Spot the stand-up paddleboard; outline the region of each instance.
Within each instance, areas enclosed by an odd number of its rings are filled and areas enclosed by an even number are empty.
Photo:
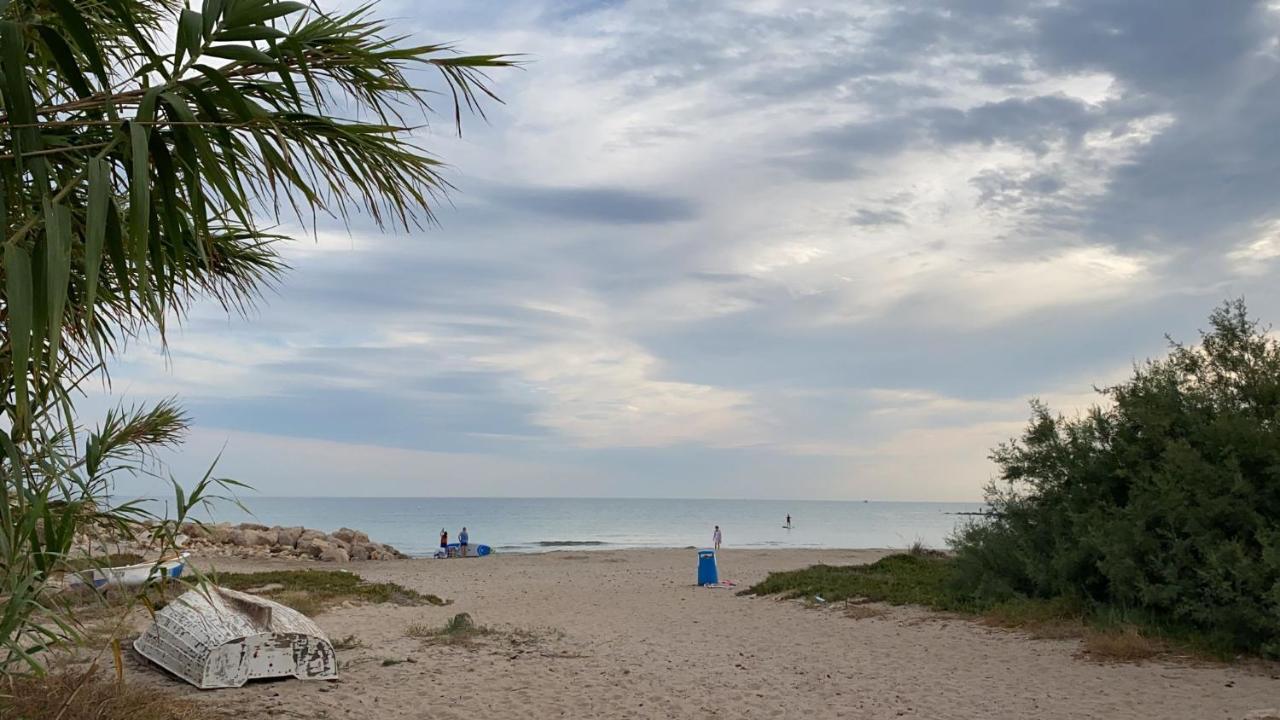
[[[469,558],[482,557],[488,556],[493,552],[490,546],[482,544],[469,544],[467,548],[467,553],[465,557]],[[447,557],[462,557],[460,544],[456,543],[451,543],[447,546]],[[438,550],[437,557],[442,554]]]
[[[784,529],[793,529],[794,527],[794,525],[782,525],[781,527]]]

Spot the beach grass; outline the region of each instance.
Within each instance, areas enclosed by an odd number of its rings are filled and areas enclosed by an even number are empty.
[[[829,603],[847,600],[866,600],[900,605],[905,604],[921,605],[938,610],[956,611],[969,609],[950,592],[948,586],[951,570],[949,561],[943,558],[909,554],[899,554],[886,557],[872,564],[847,566],[817,565],[801,570],[771,573],[765,580],[739,593],[758,595],[780,595],[787,598],[821,598]]]
[[[423,594],[395,583],[385,582],[378,583],[365,581],[360,576],[350,572],[321,570],[299,570],[217,574],[213,579],[216,584],[232,589],[254,593],[282,603],[308,616],[314,616],[345,602],[378,604],[387,603],[404,606],[447,605],[447,601],[433,594]]]
[[[743,595],[772,595],[811,602],[820,597],[827,605],[835,602],[860,603],[875,602],[896,605],[917,605],[936,611],[967,615],[987,625],[1014,630],[1042,639],[1080,639],[1084,656],[1100,661],[1136,661],[1172,652],[1190,655],[1201,659],[1228,660],[1236,657],[1225,640],[1185,627],[1173,625],[1136,611],[1105,606],[1089,606],[1069,598],[1022,598],[984,603],[956,591],[954,559],[938,551],[920,551],[887,556],[872,564],[847,566],[817,565],[798,570],[770,573],[764,580],[739,593]],[[874,613],[854,612],[849,617],[871,617]]]
[[[81,672],[55,672],[43,676],[29,675],[9,676],[0,687],[0,717],[27,720],[198,720],[208,717],[207,712],[200,712],[194,704],[174,693],[153,687],[134,686],[97,674],[86,675]]]

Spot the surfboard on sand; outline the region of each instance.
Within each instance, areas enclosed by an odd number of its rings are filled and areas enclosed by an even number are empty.
[[[466,558],[485,557],[492,553],[492,547],[482,544],[470,544],[469,543]],[[447,547],[448,550],[447,557],[462,557],[459,543],[450,543]]]

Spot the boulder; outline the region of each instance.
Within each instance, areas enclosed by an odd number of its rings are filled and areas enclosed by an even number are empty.
[[[339,562],[344,563],[349,561],[350,557],[347,551],[340,547],[331,547],[320,554],[319,559],[326,562]]]
[[[332,537],[341,540],[349,545],[353,545],[357,543],[369,543],[370,539],[366,534],[360,531],[344,527],[330,534]]]
[[[192,540],[204,540],[210,536],[210,531],[208,527],[204,525],[192,522],[186,522],[181,525],[180,531]]]
[[[277,531],[277,544],[283,546],[294,548],[305,529],[301,527],[294,527],[292,528],[279,528]]]
[[[243,530],[251,530],[264,531],[269,530],[268,526],[256,523],[241,523],[238,527]]]
[[[314,558],[320,558],[320,556],[334,547],[328,540],[321,537],[307,539],[305,542],[299,541],[298,549],[304,552]]]
[[[230,534],[230,544],[240,547],[247,547],[270,546],[275,544],[276,539],[274,535],[267,531],[248,528],[233,529]]]
[[[304,548],[308,542],[314,539],[327,539],[327,534],[311,529],[303,529],[295,543],[295,547]]]
[[[232,526],[228,523],[218,523],[217,525],[207,526],[209,540],[218,544],[226,544],[231,542],[231,534],[233,530]]]
[[[376,552],[376,546],[369,543],[356,543],[351,546],[349,552],[350,559],[354,561],[365,561],[371,559],[371,551]]]

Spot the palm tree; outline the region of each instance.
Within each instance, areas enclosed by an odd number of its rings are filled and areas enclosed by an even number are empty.
[[[167,318],[180,318],[197,297],[212,297],[230,311],[244,310],[283,270],[274,229],[286,215],[304,225],[323,215],[346,220],[354,212],[369,214],[380,227],[411,228],[431,219],[434,206],[448,188],[440,160],[415,145],[411,133],[435,110],[427,101],[439,96],[460,132],[463,109],[483,114],[479,102],[492,96],[484,71],[514,65],[509,55],[459,55],[448,45],[413,45],[392,34],[368,4],[350,12],[328,13],[314,4],[284,0],[204,0],[198,10],[179,0],[0,0],[0,224],[4,237],[0,291],[0,472],[6,503],[36,491],[78,497],[102,491],[72,482],[78,474],[50,469],[77,467],[72,398],[75,387],[140,332],[165,333]],[[151,430],[138,435],[140,447],[174,438],[186,425],[180,413],[139,414]],[[445,92],[431,96],[414,84],[421,68],[438,72]]]

